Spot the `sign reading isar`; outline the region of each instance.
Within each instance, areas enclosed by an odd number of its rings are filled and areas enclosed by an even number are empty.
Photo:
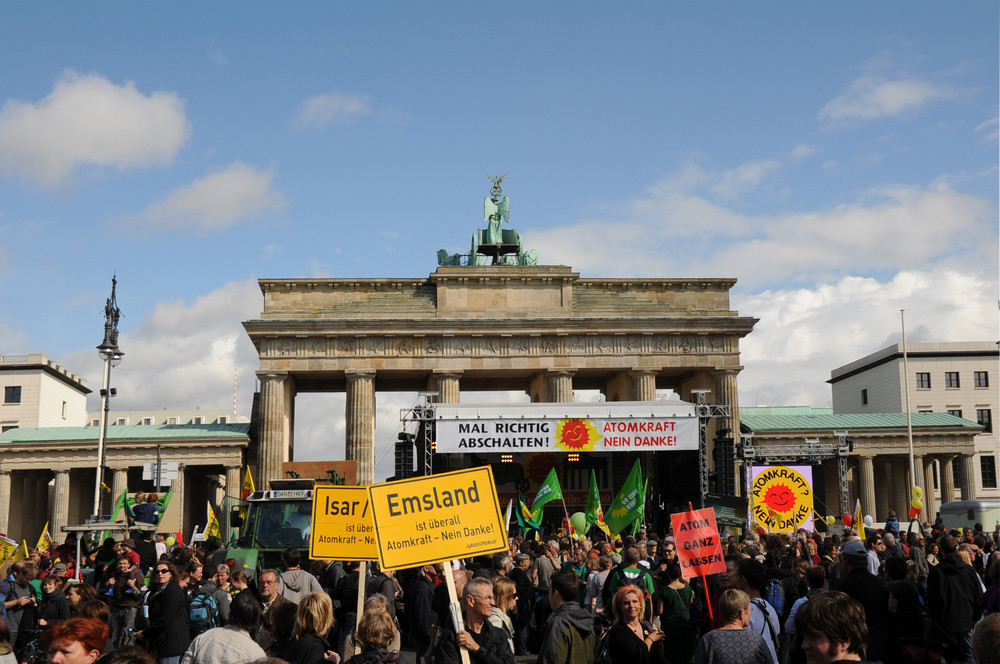
[[[314,493],[312,526],[310,541],[310,558],[333,560],[375,560],[378,556],[374,523],[367,487],[343,486],[317,486]]]
[[[379,560],[383,569],[395,569],[420,566],[456,559],[508,550],[507,534],[500,508],[491,468],[487,466],[471,469],[374,485],[367,488],[374,518]]]

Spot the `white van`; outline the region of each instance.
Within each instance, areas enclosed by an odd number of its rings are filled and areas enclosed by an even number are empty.
[[[1000,521],[1000,501],[996,500],[983,501],[968,500],[950,502],[942,505],[939,510],[943,524],[949,529],[972,527],[977,523],[981,523],[985,532],[991,533]]]

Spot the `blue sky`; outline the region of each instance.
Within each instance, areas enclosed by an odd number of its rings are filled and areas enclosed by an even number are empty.
[[[998,251],[998,4],[989,2],[939,3],[553,3],[89,3],[48,2],[5,4],[0,36],[0,353],[43,352],[98,385],[104,299],[117,270],[124,362],[115,372],[119,408],[228,407],[234,367],[239,369],[241,410],[248,410],[256,359],[239,323],[262,310],[256,278],[425,276],[436,268],[436,250],[465,251],[493,175],[506,174],[512,224],[545,263],[571,265],[584,276],[737,277],[733,307],[762,320],[743,346],[742,403],[829,405],[829,370],[899,339],[899,309],[906,309],[909,341],[997,339]],[[296,453],[324,456],[320,441],[343,425],[304,416],[321,404],[302,400]],[[378,439],[394,440],[401,397],[380,398]]]

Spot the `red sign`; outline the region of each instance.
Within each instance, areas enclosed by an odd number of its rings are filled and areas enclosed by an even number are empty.
[[[684,578],[688,578],[724,572],[726,571],[720,537],[716,523],[714,508],[706,508],[699,510],[671,514],[671,518],[678,556]]]

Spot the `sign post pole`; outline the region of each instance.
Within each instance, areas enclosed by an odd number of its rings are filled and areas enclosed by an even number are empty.
[[[714,616],[706,580],[708,574],[722,573],[726,570],[714,509],[706,508],[695,511],[689,502],[689,511],[671,515],[676,547],[684,578],[701,577],[710,619],[714,621]]]
[[[452,616],[456,632],[463,630],[464,626],[461,609],[457,595],[457,591],[454,580],[454,561],[447,561],[445,571],[445,581],[448,590],[450,611]],[[462,664],[470,664],[470,658],[468,650],[465,646],[460,644],[459,648]]]

